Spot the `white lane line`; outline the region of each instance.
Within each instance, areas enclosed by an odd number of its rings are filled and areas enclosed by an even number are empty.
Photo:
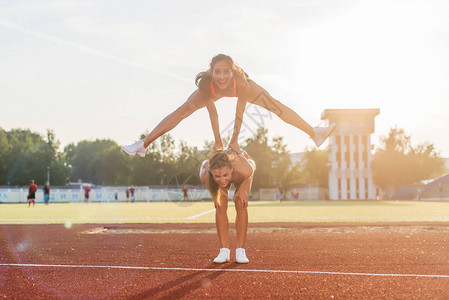
[[[186,218],[186,220],[189,220],[194,219],[201,216],[215,211],[215,209],[211,209],[213,210],[206,211],[196,215],[191,216]]]
[[[76,223],[89,221],[90,222],[112,222],[121,221],[119,222],[125,221],[130,222],[135,221],[133,222],[140,221],[171,221],[182,220],[175,218],[93,218],[71,219],[56,218],[48,219],[50,218],[30,219],[12,219],[0,218],[0,224],[4,224],[1,222],[27,222],[25,221],[38,222],[42,221],[49,222],[61,222],[63,223],[67,221],[72,221]]]
[[[274,270],[252,269],[219,269],[185,268],[154,267],[123,266],[112,266],[90,265],[65,265],[43,264],[9,264],[1,263],[0,266],[7,266],[14,267],[12,266],[27,267],[39,267],[46,268],[44,267],[65,268],[94,268],[117,269],[151,270],[183,271],[192,271],[215,272],[242,272],[265,273],[281,273],[304,274],[338,275],[357,276],[368,276],[391,277],[412,277],[435,278],[449,278],[449,275],[423,274],[402,274],[368,273],[359,273],[337,272],[315,271],[284,270]]]

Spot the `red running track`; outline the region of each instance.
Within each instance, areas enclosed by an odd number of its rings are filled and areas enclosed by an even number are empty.
[[[0,225],[0,298],[23,299],[211,299],[251,298],[332,299],[399,299],[449,299],[449,225],[444,223],[382,224],[327,224],[281,223],[277,224],[251,224],[246,247],[250,263],[246,265],[235,264],[233,254],[229,263],[218,265],[211,262],[218,252],[218,241],[213,224],[139,224],[117,225],[76,225],[68,229],[61,225]],[[231,249],[235,250],[235,238],[231,243]],[[105,231],[94,231],[105,227],[111,228]]]

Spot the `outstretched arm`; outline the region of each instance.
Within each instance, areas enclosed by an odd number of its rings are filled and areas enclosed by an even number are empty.
[[[237,164],[235,164],[234,168],[239,177],[243,180],[237,184],[235,193],[234,198],[234,202],[236,203],[240,202],[244,207],[248,207],[248,199],[250,192],[253,179],[253,175],[256,168],[255,162],[253,161],[245,151],[243,151],[243,156],[239,156],[239,160]]]
[[[219,128],[218,114],[213,100],[209,100],[206,104],[206,107],[208,111],[214,136],[215,142],[214,149],[213,147],[212,152],[223,149],[223,143],[220,135]]]
[[[234,196],[234,202],[237,203],[241,202],[243,207],[248,207],[248,200],[251,189],[253,177],[250,177],[245,179],[241,182],[237,184]]]
[[[243,121],[243,116],[247,101],[243,100],[242,98],[238,98],[236,108],[236,112],[235,117],[233,134],[230,141],[229,146],[232,150],[234,150],[237,154],[241,154],[241,150],[238,143],[238,138]]]

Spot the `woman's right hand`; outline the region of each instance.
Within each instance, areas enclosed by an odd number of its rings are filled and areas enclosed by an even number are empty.
[[[221,141],[217,142],[216,140],[214,147],[212,149],[212,154],[218,151],[222,151],[223,149],[223,142]]]

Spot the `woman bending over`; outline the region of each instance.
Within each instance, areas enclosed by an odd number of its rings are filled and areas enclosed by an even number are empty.
[[[203,162],[200,171],[200,176],[201,180],[207,187],[213,199],[216,211],[215,217],[217,230],[220,246],[220,251],[218,255],[214,260],[215,263],[223,263],[230,260],[229,237],[228,233],[229,227],[229,223],[227,213],[229,191],[231,184],[235,184],[235,189],[234,200],[236,212],[236,222],[235,220],[237,246],[236,249],[236,263],[248,263],[249,261],[246,256],[245,245],[248,223],[248,214],[247,210],[248,204],[248,198],[250,193],[253,176],[256,167],[255,163],[246,152],[242,151],[242,155],[229,154],[223,151],[216,151],[209,159]]]

